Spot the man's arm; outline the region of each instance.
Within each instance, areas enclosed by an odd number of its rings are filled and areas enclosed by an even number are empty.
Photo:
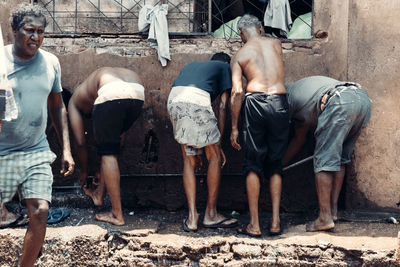
[[[78,160],[80,169],[79,175],[80,185],[83,186],[87,178],[88,174],[88,155],[86,145],[86,141],[84,131],[84,127],[82,115],[76,106],[72,97],[69,103],[68,108],[68,113],[71,125],[71,127],[75,140],[76,145],[75,148],[78,156]]]
[[[56,131],[59,141],[62,146],[61,170],[60,172],[66,176],[72,174],[74,169],[75,164],[71,154],[68,126],[67,115],[66,109],[62,99],[61,93],[51,92],[48,98],[49,114],[53,125]]]
[[[241,67],[236,59],[237,55],[235,55],[231,62],[232,78],[231,104],[231,110],[232,130],[230,139],[232,145],[235,149],[239,150],[242,148],[238,142],[239,135],[238,128],[238,121],[244,94],[245,94],[243,87],[242,80],[242,71]]]
[[[288,165],[295,155],[297,154],[304,144],[306,140],[307,134],[309,130],[309,125],[305,124],[302,127],[298,128],[296,128],[295,133],[295,135],[290,142],[288,146],[288,148],[282,160],[282,162],[283,166],[284,166]]]

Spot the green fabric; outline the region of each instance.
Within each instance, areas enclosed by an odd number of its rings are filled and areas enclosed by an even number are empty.
[[[312,19],[312,13],[310,12],[305,14],[301,15],[297,18],[296,18],[288,35],[288,39],[311,39],[312,37],[311,31]]]
[[[214,37],[219,38],[238,38],[240,37],[238,32],[239,32],[237,28],[238,21],[240,20],[241,16],[239,16],[234,19],[220,26],[214,33]]]

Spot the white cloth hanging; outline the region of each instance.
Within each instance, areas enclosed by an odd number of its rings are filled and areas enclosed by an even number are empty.
[[[140,31],[144,31],[149,30],[148,36],[148,40],[151,47],[156,49],[158,54],[158,58],[161,63],[163,67],[167,65],[167,60],[170,60],[169,41],[167,16],[168,12],[168,4],[163,4],[154,6],[148,5],[143,6],[139,12],[138,27]]]

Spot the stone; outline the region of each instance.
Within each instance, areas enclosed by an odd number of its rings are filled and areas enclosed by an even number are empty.
[[[239,257],[243,258],[256,257],[260,257],[262,254],[262,250],[260,246],[249,245],[241,244],[236,244],[238,245],[233,245],[232,248],[233,253]]]

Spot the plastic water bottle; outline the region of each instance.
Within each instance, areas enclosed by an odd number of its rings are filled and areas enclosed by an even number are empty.
[[[3,38],[1,28],[0,26],[0,89],[1,93],[6,93],[4,94],[5,100],[5,111],[3,107],[1,107],[0,111],[0,115],[2,115],[0,119],[4,119],[6,121],[10,121],[17,118],[18,116],[18,110],[16,105],[12,88],[9,85],[7,77],[7,71],[5,63],[5,55]]]

